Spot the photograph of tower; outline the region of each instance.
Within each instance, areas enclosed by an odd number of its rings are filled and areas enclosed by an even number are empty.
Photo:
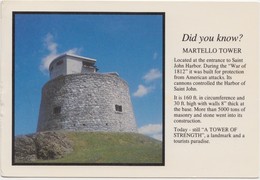
[[[13,165],[84,165],[88,166],[105,165],[135,165],[160,166],[164,165],[164,13],[75,13],[71,12],[63,13],[46,13],[14,12],[13,45],[13,101],[13,161]]]
[[[128,132],[137,132],[136,124],[131,101],[127,82],[120,78],[116,72],[106,73],[98,73],[95,64],[96,60],[69,54],[63,54],[52,61],[49,68],[51,80],[44,85],[42,92],[42,97],[40,109],[38,126],[37,131],[67,130],[80,131]]]

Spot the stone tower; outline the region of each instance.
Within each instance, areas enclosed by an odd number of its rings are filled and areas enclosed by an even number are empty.
[[[137,132],[136,124],[129,92],[128,84],[123,80],[119,76],[117,73],[97,73],[97,69],[95,65],[96,60],[79,56],[68,54],[64,54],[54,59],[49,67],[50,75],[51,80],[44,85],[42,89],[42,96],[39,115],[37,131],[69,130],[74,131],[93,131],[116,132]]]

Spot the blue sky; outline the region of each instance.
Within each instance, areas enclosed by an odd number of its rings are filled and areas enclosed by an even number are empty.
[[[41,88],[49,79],[47,68],[52,59],[58,55],[67,52],[87,57],[96,59],[99,72],[118,72],[121,78],[128,82],[135,115],[138,127],[140,132],[154,137],[160,139],[162,123],[162,90],[163,86],[162,81],[162,35],[163,31],[162,26],[163,17],[160,15],[143,15],[101,14],[16,14],[15,17],[15,135],[33,133],[36,131],[41,95]]]

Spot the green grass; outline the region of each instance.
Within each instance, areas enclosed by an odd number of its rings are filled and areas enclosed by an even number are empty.
[[[36,163],[98,163],[158,163],[162,163],[162,143],[159,141],[146,136],[140,134],[130,133],[121,133],[87,132],[66,132],[67,136],[74,142],[73,148],[73,152],[60,159],[52,160],[36,161]]]

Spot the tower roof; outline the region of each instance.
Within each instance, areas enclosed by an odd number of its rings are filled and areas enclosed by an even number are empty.
[[[50,63],[49,68],[50,70],[50,68],[52,65],[52,64],[65,57],[69,57],[74,59],[77,60],[85,61],[92,65],[94,65],[96,61],[96,59],[94,59],[90,58],[77,55],[66,53],[64,54],[63,54],[57,57]]]

